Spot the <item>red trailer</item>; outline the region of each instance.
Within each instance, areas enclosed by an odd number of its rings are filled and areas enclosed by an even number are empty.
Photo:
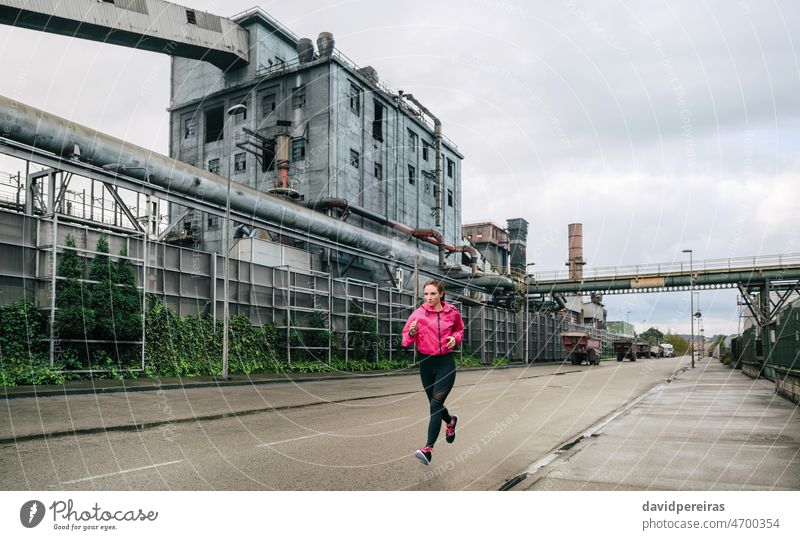
[[[602,350],[602,344],[600,340],[591,336],[585,332],[561,332],[562,343],[567,354],[567,359],[574,365],[579,365],[586,361],[591,365],[599,365],[600,358]]]
[[[613,348],[617,357],[617,361],[621,361],[625,358],[627,358],[631,361],[636,361],[637,357],[636,348],[635,348],[633,339],[623,338],[616,338],[613,342]]]

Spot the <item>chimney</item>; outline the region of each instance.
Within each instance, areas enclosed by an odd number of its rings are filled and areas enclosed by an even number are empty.
[[[582,225],[581,223],[568,224],[568,261],[566,264],[569,268],[569,280],[581,281],[583,276],[582,273],[582,266],[586,264],[583,258]]]

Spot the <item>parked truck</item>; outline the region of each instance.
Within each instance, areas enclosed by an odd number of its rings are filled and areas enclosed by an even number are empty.
[[[643,342],[638,342],[635,344],[636,348],[636,353],[638,358],[646,358],[650,357],[650,347],[649,343]]]
[[[675,355],[674,350],[674,346],[671,344],[666,343],[662,343],[662,345],[661,346],[664,352],[664,357],[674,357]]]
[[[598,339],[591,336],[585,332],[561,332],[562,343],[567,354],[567,359],[574,365],[580,365],[585,361],[592,365],[599,365],[602,348],[602,342]]]
[[[636,361],[637,356],[633,338],[626,338],[616,337],[613,342],[613,349],[618,361],[621,361],[627,357],[630,361]]]

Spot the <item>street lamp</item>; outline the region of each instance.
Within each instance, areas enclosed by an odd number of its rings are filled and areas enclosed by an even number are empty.
[[[530,276],[527,271],[528,266],[535,266],[535,263],[527,263],[525,271],[525,325],[525,358],[526,364],[529,363],[529,305],[529,301],[527,285],[528,285]]]
[[[227,381],[229,368],[228,361],[229,345],[228,341],[229,325],[229,261],[230,239],[230,201],[232,168],[231,167],[231,150],[228,157],[228,167],[226,201],[225,218],[223,226],[224,243],[223,241],[224,257],[223,280],[223,340],[222,363],[222,379]],[[227,111],[229,119],[237,114],[246,114],[247,108],[243,103],[239,103],[230,107]],[[230,133],[230,143],[233,143],[233,137]]]
[[[694,333],[694,312],[693,299],[694,301],[693,288],[694,279],[693,272],[693,251],[690,249],[681,250],[684,253],[688,253],[690,258],[690,313],[692,314],[690,318],[691,322],[691,350],[692,368],[696,367],[695,366],[694,341],[695,340]]]

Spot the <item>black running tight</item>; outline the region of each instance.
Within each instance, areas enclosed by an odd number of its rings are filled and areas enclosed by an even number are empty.
[[[420,373],[423,386],[430,404],[430,415],[428,431],[427,447],[433,447],[440,433],[441,422],[449,423],[452,419],[444,403],[455,382],[456,368],[454,354],[449,353],[442,356],[422,356],[420,363]]]

